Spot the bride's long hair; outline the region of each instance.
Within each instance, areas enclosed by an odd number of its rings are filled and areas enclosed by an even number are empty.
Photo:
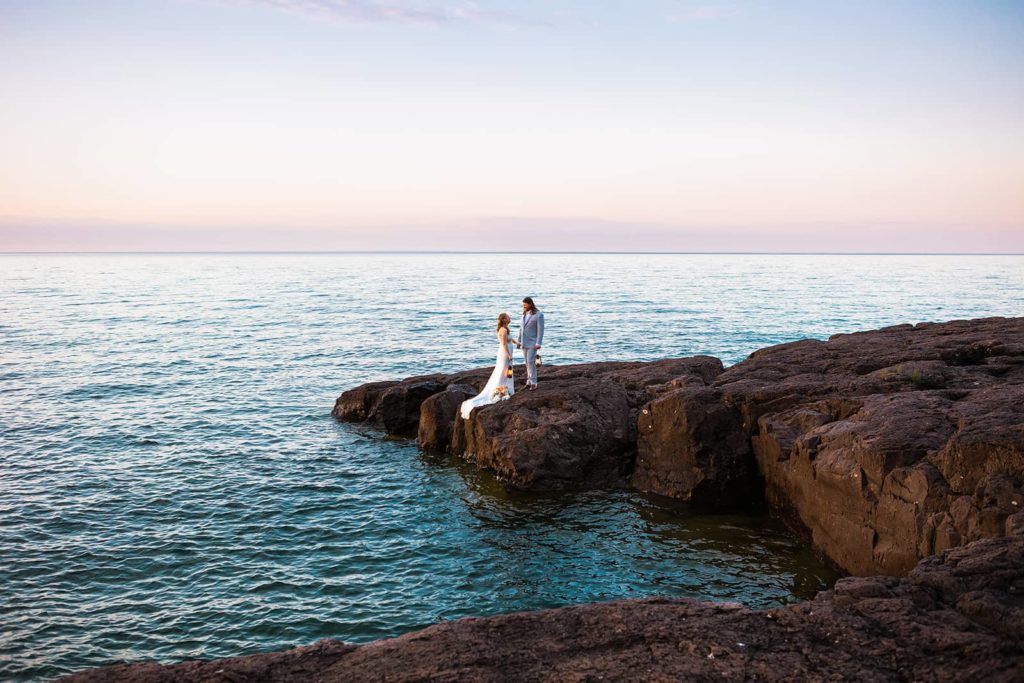
[[[497,331],[503,327],[507,330],[509,329],[510,321],[510,317],[507,313],[503,312],[499,314],[498,319],[496,330]]]

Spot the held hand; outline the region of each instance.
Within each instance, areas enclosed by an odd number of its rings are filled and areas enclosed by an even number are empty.
[[[535,350],[540,350],[541,348],[542,347],[538,344],[535,344],[534,347]]]

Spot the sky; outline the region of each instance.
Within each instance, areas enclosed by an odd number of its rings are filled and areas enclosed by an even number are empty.
[[[0,251],[387,250],[874,252],[1024,253],[1024,3],[1019,0],[524,0],[0,0]]]

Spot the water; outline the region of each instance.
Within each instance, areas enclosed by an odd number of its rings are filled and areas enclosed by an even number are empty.
[[[326,636],[357,642],[399,634],[443,619],[655,594],[737,601],[763,608],[809,597],[836,578],[814,561],[806,547],[766,515],[698,517],[679,504],[621,491],[540,496],[506,494],[489,475],[446,457],[421,455],[414,446],[332,421],[328,413],[341,390],[365,381],[493,363],[492,322],[500,310],[515,312],[523,295],[533,295],[546,313],[545,361],[563,363],[609,359],[644,359],[710,353],[732,364],[762,345],[911,321],[1020,314],[1024,306],[1024,257],[591,255],[138,255],[0,256],[0,679],[38,679],[115,661],[226,656],[304,644]]]

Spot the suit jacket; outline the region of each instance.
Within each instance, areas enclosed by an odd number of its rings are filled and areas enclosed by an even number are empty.
[[[543,312],[538,311],[534,313],[527,313],[523,315],[517,341],[525,347],[530,348],[534,345],[542,345],[544,329],[544,317]]]

